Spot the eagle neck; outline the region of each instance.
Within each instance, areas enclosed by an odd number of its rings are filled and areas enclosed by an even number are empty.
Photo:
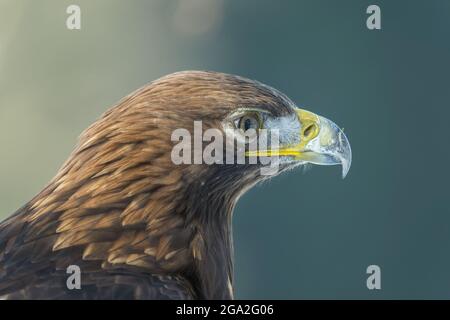
[[[207,201],[208,205],[200,207],[196,210],[202,211],[196,223],[197,227],[197,239],[201,239],[200,252],[199,257],[194,257],[196,261],[196,273],[202,298],[209,299],[233,299],[233,257],[232,218],[235,201],[225,195],[215,195]],[[197,242],[194,246],[200,244]]]

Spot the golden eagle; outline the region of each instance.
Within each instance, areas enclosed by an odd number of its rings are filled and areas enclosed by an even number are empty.
[[[238,76],[214,72],[186,71],[167,75],[129,95],[108,111],[82,134],[75,149],[57,174],[41,192],[15,213],[0,224],[0,297],[6,299],[233,299],[233,245],[231,227],[233,210],[238,199],[248,189],[268,176],[261,174],[262,162],[252,163],[175,164],[171,157],[174,145],[172,134],[177,128],[192,130],[195,121],[201,120],[204,128],[214,128],[222,132],[235,127],[241,134],[251,129],[275,129],[278,133],[279,145],[260,152],[259,156],[278,157],[279,172],[308,163],[329,165],[342,164],[344,177],[351,165],[351,150],[346,136],[333,122],[304,110],[298,109],[288,97],[267,85]],[[81,288],[71,290],[67,287],[68,267],[74,265],[81,269]],[[259,155],[257,153],[245,152],[246,160]]]

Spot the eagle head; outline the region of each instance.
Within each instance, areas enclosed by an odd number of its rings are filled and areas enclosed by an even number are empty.
[[[347,176],[351,163],[351,151],[349,142],[341,129],[328,119],[297,107],[286,95],[264,84],[238,76],[214,72],[186,71],[168,75],[135,92],[124,99],[83,134],[78,151],[101,146],[106,158],[121,155],[121,160],[129,166],[147,167],[150,173],[163,165],[169,174],[174,171],[182,173],[184,183],[192,188],[197,185],[211,193],[226,190],[237,194],[259,181],[290,168],[307,164],[326,165],[342,165],[342,177]],[[270,166],[273,170],[260,170]]]

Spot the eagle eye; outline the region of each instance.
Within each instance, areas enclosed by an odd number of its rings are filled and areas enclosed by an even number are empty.
[[[246,132],[251,129],[255,130],[256,131],[262,128],[262,120],[259,114],[255,112],[251,112],[253,113],[246,114],[235,120],[235,127],[245,133]]]

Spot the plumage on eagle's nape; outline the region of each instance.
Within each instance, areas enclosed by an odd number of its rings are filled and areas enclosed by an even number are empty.
[[[82,134],[75,149],[57,174],[39,194],[13,215],[0,224],[0,298],[60,299],[229,299],[233,297],[233,250],[231,228],[232,213],[236,202],[242,193],[265,177],[259,174],[260,164],[175,165],[171,159],[172,144],[171,133],[178,128],[193,130],[194,121],[201,120],[204,127],[222,130],[225,119],[239,108],[257,108],[270,115],[271,119],[298,119],[294,103],[282,93],[258,82],[236,76],[213,72],[187,71],[169,75],[157,80],[129,95],[108,111]],[[79,266],[82,273],[82,289],[71,291],[66,288],[67,268],[70,264]],[[308,162],[291,160],[281,164],[281,169]]]

